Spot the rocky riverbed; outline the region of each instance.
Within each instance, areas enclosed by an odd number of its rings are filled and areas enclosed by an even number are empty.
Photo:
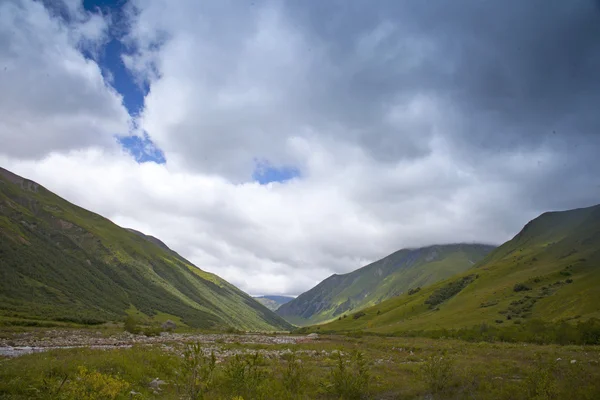
[[[252,344],[271,345],[292,344],[309,342],[317,338],[312,335],[307,336],[289,335],[248,334],[200,334],[162,333],[158,336],[151,337],[124,332],[111,335],[104,334],[100,331],[74,330],[49,330],[44,332],[36,331],[13,334],[4,338],[0,338],[0,356],[16,357],[25,354],[53,349],[86,347],[104,349],[124,348],[136,345],[160,345],[167,350],[180,348],[181,344],[198,342],[208,345],[203,348],[209,352],[213,351],[220,354],[223,345],[232,344]],[[245,348],[244,352],[250,350]]]

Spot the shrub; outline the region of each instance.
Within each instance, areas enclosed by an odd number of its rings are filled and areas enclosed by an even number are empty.
[[[443,353],[442,354],[429,357],[422,366],[421,371],[422,376],[427,385],[428,389],[434,394],[439,394],[447,391],[454,375],[454,360]]]
[[[136,318],[130,315],[128,315],[125,320],[124,323],[124,330],[130,333],[135,334],[139,334],[141,331],[141,329],[138,322]]]
[[[160,335],[162,331],[161,327],[159,326],[150,326],[152,327],[147,327],[143,330],[143,334],[148,337],[155,337]]]
[[[469,275],[457,280],[452,282],[434,291],[434,292],[424,303],[430,305],[430,308],[434,308],[437,304],[438,305],[456,295],[475,279],[475,275]]]
[[[287,364],[286,368],[283,370],[283,374],[282,378],[283,384],[287,391],[296,394],[301,394],[302,389],[304,385],[306,379],[306,375],[305,370],[302,363],[297,357],[296,353],[292,352],[284,355],[284,359],[286,360]]]
[[[367,315],[363,312],[358,312],[353,315],[353,319],[359,319],[359,318],[364,316]]]
[[[531,287],[523,283],[516,283],[513,288],[514,292],[528,291],[531,290]]]
[[[412,295],[420,291],[421,289],[420,287],[416,287],[416,288],[409,289],[408,291],[408,295]]]
[[[85,367],[79,366],[77,375],[65,387],[64,393],[69,398],[85,400],[115,399],[129,387],[129,383],[119,378],[108,375],[95,371],[88,371]]]
[[[533,369],[526,379],[527,386],[530,399],[548,400],[557,398],[557,386],[555,377],[553,375],[553,371],[552,364],[544,363],[539,355],[538,355],[535,360]]]
[[[360,399],[368,393],[371,376],[368,369],[366,360],[361,352],[356,352],[351,355],[350,359],[346,359],[341,352],[336,352],[336,366],[330,371],[329,378],[329,382],[325,384],[325,389],[337,398],[348,400]]]
[[[205,356],[199,343],[187,344],[183,354],[183,359],[180,367],[179,374],[178,391],[189,398],[194,400],[203,398],[207,391],[211,389],[213,381],[213,377],[216,365],[216,358],[213,352],[210,356]]]
[[[266,378],[266,373],[259,367],[263,361],[260,354],[257,352],[248,356],[244,356],[237,354],[230,358],[228,364],[224,367],[225,381],[226,386],[233,395],[240,396],[246,399],[256,399],[262,397],[262,386]]]

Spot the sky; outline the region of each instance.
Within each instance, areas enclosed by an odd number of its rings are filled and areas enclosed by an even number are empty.
[[[461,242],[502,243],[516,234],[526,222],[545,212],[600,204],[600,1],[588,0],[556,1],[404,0],[358,1],[126,0],[0,0],[0,165],[37,182],[70,201],[105,216],[120,225],[154,235],[202,269],[216,273],[250,294],[298,295],[334,273],[348,272],[402,248]]]

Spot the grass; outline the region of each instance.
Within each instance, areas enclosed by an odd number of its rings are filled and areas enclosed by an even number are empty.
[[[403,334],[412,332],[455,331],[462,329],[475,329],[483,325],[500,325],[504,328],[519,330],[519,326],[526,325],[535,320],[559,325],[564,321],[573,324],[593,319],[600,319],[600,292],[597,288],[600,284],[600,206],[570,211],[545,214],[530,223],[514,238],[489,254],[486,258],[469,270],[433,285],[421,286],[419,291],[405,294],[362,310],[365,315],[358,318],[341,318],[326,324],[310,327],[307,331],[347,332],[352,331],[362,331],[381,334]]]
[[[495,247],[481,244],[452,244],[448,245],[438,245],[416,249],[403,249],[364,267],[347,274],[331,276],[310,290],[278,308],[277,313],[296,325],[303,326],[318,323],[322,323],[376,304],[404,293],[414,288],[431,284],[465,271],[491,251]]]
[[[31,325],[46,326],[63,324],[90,325],[123,320],[130,313],[135,313],[138,318],[158,322],[166,316],[180,324],[195,328],[212,329],[225,329],[229,327],[246,330],[288,330],[289,324],[244,293],[219,277],[199,269],[155,239],[120,227],[100,216],[69,203],[40,186],[33,190],[8,181],[0,168],[0,325]]]
[[[570,346],[497,343],[468,343],[463,341],[415,338],[321,336],[319,340],[291,345],[192,344],[188,347],[175,343],[167,346],[141,347],[111,350],[65,349],[0,360],[0,398],[15,399],[135,398],[144,399],[160,398],[169,399],[193,398],[200,399],[359,399],[363,398],[408,399],[430,398],[439,399],[531,399],[570,398],[593,399],[600,397],[600,346]],[[151,384],[158,378],[159,382],[158,389]],[[106,389],[101,397],[100,386]]]

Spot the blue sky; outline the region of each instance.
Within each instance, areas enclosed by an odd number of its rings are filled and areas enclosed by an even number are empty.
[[[123,10],[126,0],[83,0],[84,8],[90,12],[108,14],[112,17],[112,25],[110,30],[111,38],[101,50],[96,60],[100,66],[107,82],[111,84],[123,97],[123,103],[132,117],[139,115],[142,111],[144,106],[144,98],[150,88],[143,82],[138,82],[127,69],[122,60],[121,56],[134,50],[126,47],[121,40],[126,31],[127,26],[123,16]],[[152,162],[163,164],[167,161],[162,150],[153,143],[149,134],[144,132],[143,137],[137,136],[127,136],[117,135],[117,140],[139,163]],[[252,179],[261,184],[267,184],[271,182],[283,182],[301,176],[298,168],[291,166],[274,166],[267,160],[255,161],[255,168],[252,174]]]

